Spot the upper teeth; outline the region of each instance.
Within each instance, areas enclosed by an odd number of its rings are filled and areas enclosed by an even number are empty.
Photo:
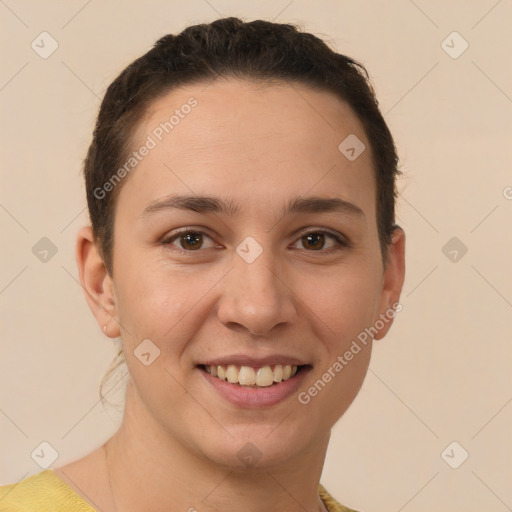
[[[212,375],[222,380],[226,380],[231,383],[236,383],[247,386],[255,385],[264,387],[272,385],[275,382],[280,382],[288,379],[294,376],[297,372],[297,365],[276,365],[273,367],[267,366],[256,368],[246,366],[226,365],[216,365],[214,366],[205,366],[205,370]]]

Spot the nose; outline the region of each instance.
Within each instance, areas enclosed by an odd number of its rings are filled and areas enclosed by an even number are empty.
[[[254,262],[248,263],[236,254],[234,256],[234,267],[227,275],[223,282],[223,287],[217,311],[218,318],[228,328],[239,332],[246,331],[253,335],[264,336],[279,326],[283,327],[294,323],[298,316],[296,304],[296,298],[293,293],[293,283],[287,281],[287,276],[280,270],[270,250],[265,250]]]

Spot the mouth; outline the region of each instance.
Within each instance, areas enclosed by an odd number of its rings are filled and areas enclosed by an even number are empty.
[[[199,364],[198,368],[217,380],[224,381],[235,386],[254,389],[274,387],[281,385],[286,382],[292,380],[306,371],[311,365],[296,365],[284,364],[268,365],[257,367],[231,364],[225,365],[213,365]]]
[[[308,365],[276,364],[260,366],[262,363],[244,361],[246,365],[230,364],[205,364],[197,365],[197,370],[204,379],[209,387],[224,400],[239,408],[258,409],[265,409],[277,405],[290,399],[298,390],[312,366]],[[245,366],[249,364],[254,364],[258,366]]]

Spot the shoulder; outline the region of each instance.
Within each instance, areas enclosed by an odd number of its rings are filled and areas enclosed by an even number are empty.
[[[346,507],[335,500],[321,484],[319,486],[319,495],[326,507],[329,512],[358,512],[347,507]]]
[[[44,470],[44,471],[26,478],[18,483],[8,485],[0,486],[0,512],[24,512],[28,510],[36,510],[39,512],[54,512],[57,507],[65,510],[69,512],[95,512],[95,510],[79,496],[51,470]]]

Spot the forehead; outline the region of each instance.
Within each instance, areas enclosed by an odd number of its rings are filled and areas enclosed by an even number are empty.
[[[361,123],[349,105],[331,93],[295,83],[258,84],[242,80],[218,80],[209,84],[193,84],[176,89],[155,100],[138,126],[132,142],[132,149],[136,150],[149,142],[152,147],[129,176],[133,189],[130,193],[137,193],[143,201],[149,202],[178,188],[185,192],[206,193],[213,189],[218,193],[230,193],[231,197],[239,195],[240,202],[256,200],[255,187],[262,186],[275,198],[293,190],[294,194],[303,194],[314,188],[316,193],[349,197],[360,202],[374,197],[374,183],[371,151]],[[355,136],[366,148],[356,160],[351,161],[340,149],[340,143]]]
[[[235,147],[242,142],[245,149],[254,140],[254,146],[273,143],[277,145],[285,144],[287,140],[295,140],[307,145],[294,148],[317,151],[330,145],[330,149],[337,150],[338,140],[343,134],[358,133],[364,137],[364,128],[348,104],[329,91],[315,90],[303,84],[286,82],[257,83],[246,80],[219,79],[210,84],[194,84],[176,89],[155,100],[150,106],[136,132],[136,138],[155,132],[155,138],[164,137],[170,145],[173,138],[197,147],[200,143],[214,145],[219,142]],[[181,148],[177,144],[173,150],[178,153]]]

